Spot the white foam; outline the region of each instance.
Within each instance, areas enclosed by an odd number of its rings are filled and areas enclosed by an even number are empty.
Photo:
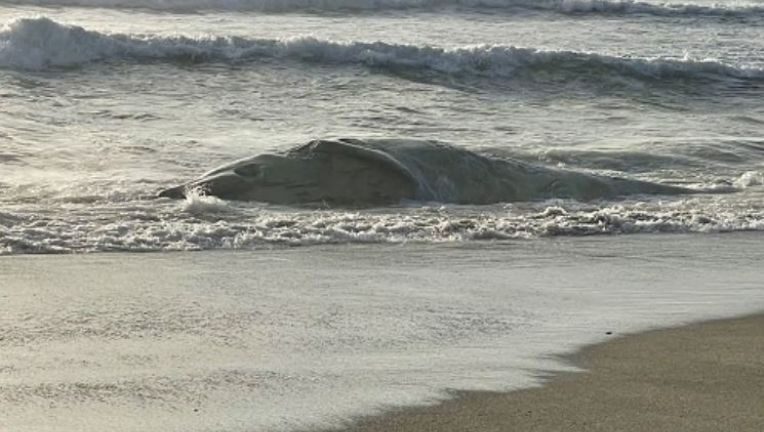
[[[214,215],[222,213],[232,213],[234,210],[227,201],[222,200],[214,196],[208,196],[200,187],[187,191],[183,203],[183,211],[187,212],[194,215],[205,215],[210,214]]]
[[[764,172],[752,171],[748,171],[743,174],[734,182],[734,186],[745,189],[750,187],[764,185]]]
[[[739,196],[745,192],[730,195],[685,197],[666,201],[629,201],[590,204],[559,200],[494,207],[462,208],[458,207],[428,208],[418,204],[409,208],[356,212],[325,210],[313,211],[260,206],[241,203],[233,204],[213,197],[195,196],[185,201],[167,202],[155,208],[140,205],[104,208],[91,204],[68,208],[67,212],[55,214],[40,214],[36,211],[0,214],[0,254],[57,253],[115,251],[142,252],[148,251],[227,250],[254,250],[279,246],[308,246],[326,244],[343,244],[468,243],[496,240],[619,234],[680,233],[713,233],[747,231],[764,231],[764,209],[754,187],[749,198]]]

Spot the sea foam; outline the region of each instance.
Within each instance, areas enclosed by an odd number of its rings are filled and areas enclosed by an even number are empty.
[[[748,171],[740,176],[733,184],[736,187],[743,189],[758,186],[764,185],[764,172],[752,171]]]
[[[230,213],[235,210],[229,205],[229,203],[216,197],[205,194],[203,190],[197,188],[187,191],[183,203],[183,211],[187,212],[187,213],[200,216],[205,215],[217,215],[223,213]]]
[[[557,200],[513,206],[487,207],[469,210],[457,207],[405,207],[359,212],[327,210],[298,211],[258,205],[238,207],[234,210],[219,211],[228,205],[223,201],[164,202],[159,208],[126,208],[120,211],[84,206],[79,210],[71,209],[70,214],[44,215],[17,212],[0,215],[4,219],[13,223],[0,224],[0,255],[70,253],[117,251],[130,252],[210,250],[253,250],[266,248],[340,244],[467,243],[499,240],[622,234],[675,233],[714,233],[748,231],[764,231],[764,215],[756,189],[752,187],[750,201],[729,201],[719,197],[703,196],[674,201],[631,202],[588,204]]]

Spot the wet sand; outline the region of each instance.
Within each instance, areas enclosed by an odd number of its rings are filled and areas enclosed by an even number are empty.
[[[366,245],[289,248],[262,251],[138,254],[134,253],[15,256],[0,258],[0,431],[101,432],[315,431],[347,427],[365,416],[386,413],[380,407],[416,407],[437,399],[449,388],[506,391],[537,385],[539,369],[546,373],[575,370],[553,355],[647,330],[764,311],[761,235],[717,235],[596,237],[456,245],[409,244],[401,246]],[[485,395],[472,394],[440,411],[410,410],[408,416],[382,416],[387,422],[421,430],[474,430],[543,430],[536,422],[556,418],[569,424],[619,415],[631,422],[663,418],[658,408],[646,409],[631,401],[615,403],[633,392],[615,378],[595,373],[591,378],[612,380],[598,386],[576,384],[583,375],[563,375],[560,397]],[[760,360],[764,355],[734,358],[762,341],[746,342],[738,335],[731,349],[715,348],[733,370]],[[721,407],[731,417],[750,418],[750,397],[730,396],[698,406]],[[743,387],[723,376],[699,382],[731,381],[730,387],[709,386],[734,395],[757,391],[764,386]],[[594,413],[585,414],[602,388],[612,392]],[[762,363],[747,372],[734,374],[750,385]],[[658,378],[644,379],[644,370],[628,366],[641,382],[660,382]],[[701,418],[713,410],[703,408],[688,418]],[[632,407],[653,417],[636,416],[625,409]],[[716,430],[734,432],[746,430],[733,425]],[[723,337],[746,333],[724,329]],[[387,431],[405,429],[376,423]],[[708,344],[721,342],[702,335]],[[677,356],[681,368],[690,363]],[[551,429],[576,430],[568,425]],[[661,409],[669,405],[655,398]]]
[[[586,348],[568,359],[589,372],[564,374],[552,377],[544,387],[505,393],[467,392],[437,406],[402,410],[378,417],[365,418],[348,430],[363,432],[490,431],[587,431],[716,432],[720,431],[757,432],[764,430],[764,314],[738,319],[708,322],[679,328],[659,330],[623,337],[614,336],[612,341]]]

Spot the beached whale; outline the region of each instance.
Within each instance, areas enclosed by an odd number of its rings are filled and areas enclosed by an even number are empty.
[[[280,204],[324,204],[334,206],[375,206],[398,203],[404,200],[432,201],[465,204],[482,204],[562,198],[589,200],[637,194],[675,194],[692,193],[690,189],[648,182],[545,167],[517,161],[484,156],[459,147],[433,141],[394,139],[344,139],[318,140],[278,153],[263,154],[234,162],[211,171],[192,181],[160,192],[159,197],[182,198],[193,189],[225,199],[256,201]]]

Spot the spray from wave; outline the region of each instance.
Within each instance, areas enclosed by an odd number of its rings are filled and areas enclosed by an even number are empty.
[[[213,36],[197,37],[177,36],[169,37],[110,34],[87,30],[78,26],[66,25],[44,17],[16,19],[0,30],[0,68],[23,70],[41,70],[60,67],[76,67],[95,62],[118,61],[149,62],[203,62],[207,61],[237,63],[255,62],[261,59],[280,59],[305,63],[342,66],[362,66],[391,73],[402,72],[434,73],[469,77],[506,79],[541,72],[573,75],[579,77],[610,75],[649,80],[674,79],[713,79],[764,80],[764,69],[745,65],[733,65],[713,60],[632,57],[569,51],[551,51],[502,45],[486,45],[451,48],[395,44],[382,42],[339,42],[306,37],[283,39],[255,39]]]
[[[217,215],[234,212],[234,208],[225,201],[216,197],[205,194],[203,190],[198,188],[187,191],[183,204],[183,211],[196,216],[202,216],[210,214]]]
[[[764,172],[752,171],[748,171],[741,175],[738,179],[734,181],[733,185],[738,188],[742,189],[754,187],[764,185]]]
[[[81,7],[155,10],[182,13],[205,11],[255,11],[272,13],[307,12],[367,12],[391,10],[423,9],[432,10],[445,7],[459,7],[481,9],[504,9],[511,10],[524,9],[572,14],[610,14],[619,15],[638,14],[660,16],[706,16],[746,18],[764,16],[764,6],[756,4],[729,5],[707,5],[688,3],[656,3],[628,0],[22,0],[15,0],[7,3],[48,7]]]

